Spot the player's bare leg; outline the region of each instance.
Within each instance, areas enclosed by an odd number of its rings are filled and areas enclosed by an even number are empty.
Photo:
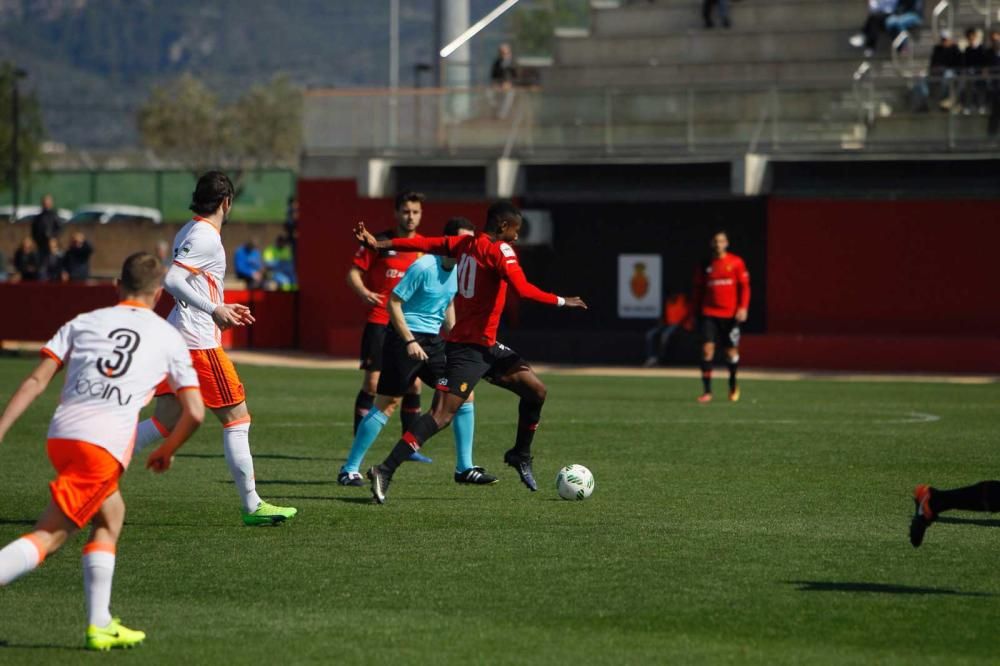
[[[537,491],[537,483],[533,477],[531,448],[536,430],[540,421],[541,413],[547,394],[547,389],[544,384],[528,364],[523,362],[516,365],[501,377],[493,381],[494,385],[512,392],[520,397],[518,427],[514,446],[504,454],[504,462],[517,470],[522,481],[532,492]]]
[[[727,365],[729,373],[729,400],[733,402],[739,401],[740,397],[740,391],[737,379],[738,367],[740,357],[738,347],[730,347],[726,349]]]
[[[49,504],[34,526],[31,532],[8,544],[0,552],[0,586],[5,586],[38,567],[47,556],[57,551],[79,528],[66,516],[54,501],[50,500]]]
[[[703,386],[703,393],[698,399],[698,403],[709,403],[712,399],[712,389],[711,385],[712,379],[713,365],[716,349],[714,342],[704,342],[702,348],[701,374]]]

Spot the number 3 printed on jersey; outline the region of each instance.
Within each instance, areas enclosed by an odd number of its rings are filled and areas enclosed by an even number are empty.
[[[134,354],[140,343],[140,337],[138,333],[130,329],[121,328],[111,332],[108,337],[116,342],[113,352],[114,356],[112,360],[102,357],[97,360],[97,369],[103,375],[110,378],[115,378],[123,375],[129,370]]]
[[[474,297],[477,265],[475,258],[470,255],[466,254],[461,257],[458,267],[458,286],[459,292],[464,298],[471,299]]]

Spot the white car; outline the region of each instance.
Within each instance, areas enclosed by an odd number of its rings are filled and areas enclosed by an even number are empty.
[[[37,205],[19,205],[17,211],[17,218],[16,223],[30,223],[35,216],[42,211],[41,207]],[[15,223],[12,219],[13,213],[13,206],[0,206],[0,222]],[[56,212],[62,223],[67,223],[72,216],[72,212],[67,209],[57,209]]]
[[[70,224],[102,224],[126,222],[150,222],[154,224],[162,224],[162,214],[158,209],[130,205],[110,204],[99,204],[95,203],[82,206],[76,209],[69,221]]]

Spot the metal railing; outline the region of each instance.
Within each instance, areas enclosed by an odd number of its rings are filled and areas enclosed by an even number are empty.
[[[744,84],[626,89],[603,88],[560,90],[516,88],[506,111],[498,102],[497,91],[488,88],[399,90],[393,107],[386,91],[315,92],[307,94],[304,117],[305,151],[311,154],[365,156],[511,158],[590,156],[686,155],[743,152],[748,149],[775,152],[833,152],[867,150],[998,150],[987,136],[987,120],[979,108],[991,101],[997,87],[981,78],[914,76],[910,78],[880,77],[859,68],[852,86],[823,82],[788,84]],[[966,115],[941,113],[931,92],[948,87],[948,98],[969,98]],[[399,123],[391,132],[388,124]]]

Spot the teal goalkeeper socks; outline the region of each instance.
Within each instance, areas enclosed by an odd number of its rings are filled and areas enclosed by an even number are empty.
[[[452,425],[454,430],[456,454],[456,470],[459,474],[473,467],[472,452],[474,439],[475,419],[474,402],[465,402],[459,409],[454,417]]]
[[[347,459],[340,472],[358,472],[365,455],[387,422],[389,418],[381,411],[373,406],[359,424]]]

